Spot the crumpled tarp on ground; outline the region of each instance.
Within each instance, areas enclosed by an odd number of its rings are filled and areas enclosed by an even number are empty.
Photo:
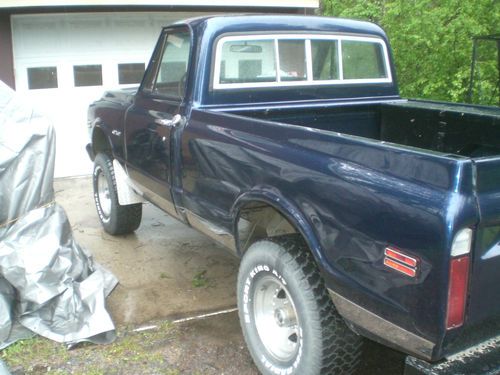
[[[17,99],[13,91],[0,81],[0,349],[22,338],[28,337],[35,333],[59,342],[72,343],[83,341],[106,343],[115,340],[114,323],[105,308],[105,298],[117,284],[116,277],[93,261],[91,255],[78,245],[73,238],[71,227],[64,211],[54,200],[53,177],[55,150],[55,133],[47,119],[37,114],[34,110]]]

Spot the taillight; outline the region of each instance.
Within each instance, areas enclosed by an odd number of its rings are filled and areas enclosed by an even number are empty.
[[[467,228],[458,232],[454,239],[452,246],[449,278],[448,301],[446,323],[446,328],[451,329],[459,327],[463,325],[465,317],[465,311],[467,296],[468,283],[470,263],[470,253],[472,242],[472,230]]]

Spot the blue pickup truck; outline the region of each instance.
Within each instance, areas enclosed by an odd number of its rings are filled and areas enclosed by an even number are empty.
[[[109,92],[90,106],[88,121],[91,141],[86,148],[95,165],[93,176],[95,202],[100,220],[108,234],[132,233],[140,225],[143,201],[149,201],[184,223],[210,236],[241,258],[237,289],[239,313],[244,337],[256,365],[263,374],[351,374],[359,362],[364,337],[408,353],[406,373],[497,373],[500,335],[500,108],[401,99],[388,40],[382,29],[374,24],[342,19],[301,16],[238,15],[205,17],[178,22],[163,29],[139,88]]]

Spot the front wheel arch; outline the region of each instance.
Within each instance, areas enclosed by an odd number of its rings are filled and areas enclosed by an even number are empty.
[[[109,138],[105,133],[101,127],[97,126],[92,130],[92,150],[94,155],[96,156],[100,153],[106,154],[113,157],[113,149],[112,144]]]

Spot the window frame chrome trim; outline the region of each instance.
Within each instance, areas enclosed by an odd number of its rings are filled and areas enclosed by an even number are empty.
[[[235,35],[224,36],[217,40],[213,71],[213,81],[211,86],[213,90],[225,90],[251,88],[262,88],[283,87],[306,86],[343,85],[376,84],[381,83],[388,84],[393,83],[393,80],[387,44],[382,38],[374,36],[357,36],[334,34],[276,34],[271,34]],[[274,42],[274,48],[276,71],[276,81],[268,82],[228,83],[220,83],[221,63],[222,48],[225,42],[240,41],[250,41],[248,40],[261,41],[267,40]],[[355,41],[375,43],[382,46],[384,65],[384,69],[386,74],[386,78],[352,79],[343,79],[342,42],[343,41]],[[279,71],[279,59],[278,40],[304,40],[306,48],[306,67],[307,75],[306,80],[300,81],[281,81]],[[339,79],[333,80],[314,80],[312,74],[312,40],[328,40],[337,41],[338,45],[338,57]]]

